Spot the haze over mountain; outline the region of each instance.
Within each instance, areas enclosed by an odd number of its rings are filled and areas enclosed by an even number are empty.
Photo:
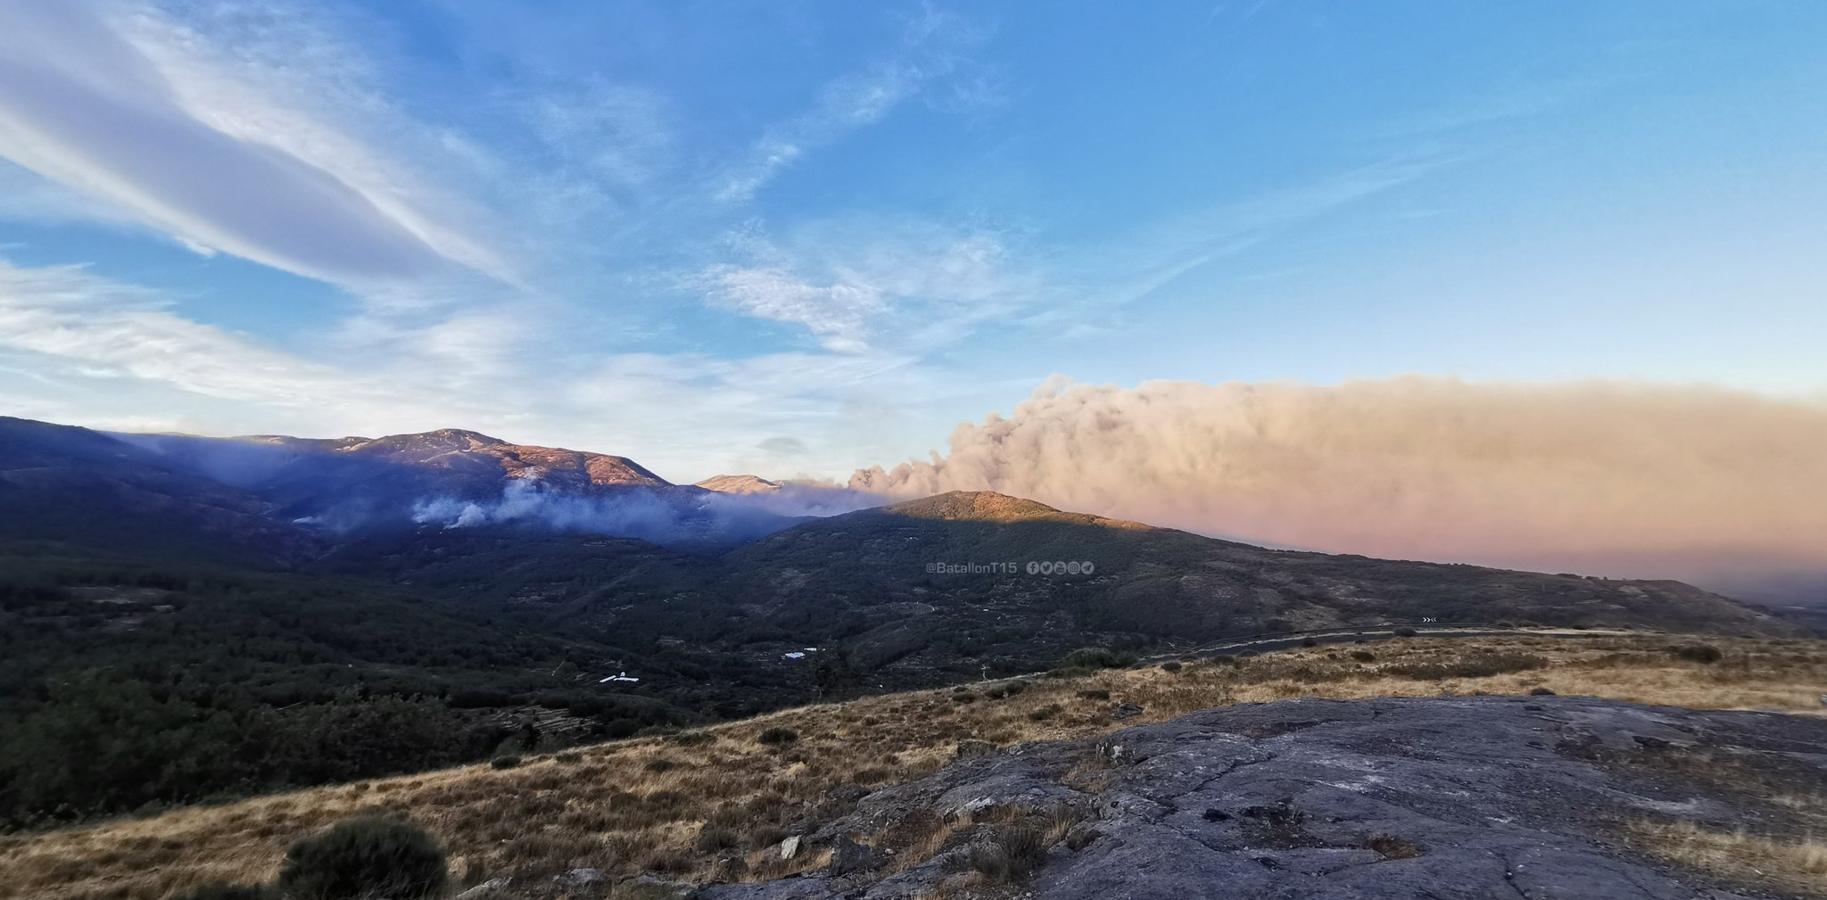
[[[968,633],[1017,657],[1126,634],[1149,641],[1186,642],[1257,632],[1392,620],[1496,621],[1757,629],[1764,619],[1717,596],[1673,582],[1614,582],[1456,566],[1269,550],[1139,523],[1060,511],[1035,501],[989,492],[952,492],[889,506],[821,517],[789,514],[786,508],[809,495],[839,511],[861,498],[836,489],[725,475],[699,485],[675,486],[623,456],[519,445],[456,428],[378,438],[116,436],[22,420],[0,420],[0,500],[15,510],[87,509],[82,519],[9,517],[11,534],[126,550],[211,545],[217,557],[234,547],[260,563],[379,571],[406,583],[451,582],[445,549],[461,548],[456,571],[470,572],[485,560],[521,577],[471,587],[506,601],[563,605],[603,594],[577,566],[602,546],[649,560],[656,569],[617,576],[620,601],[661,598],[681,590],[743,601],[741,615],[809,624],[808,641],[852,640],[872,668],[930,648],[943,635]],[[571,538],[565,535],[641,539],[692,551],[700,556]]]
[[[517,444],[459,428],[372,438],[313,439],[274,435],[219,439],[180,435],[108,435],[141,453],[140,460],[176,472],[200,476],[248,492],[268,507],[271,517],[329,541],[340,535],[424,525],[452,528],[503,525],[633,536],[665,543],[722,542],[745,539],[791,523],[798,514],[785,497],[766,508],[694,486],[675,485],[623,456]]]
[[[315,783],[472,759],[528,730],[568,741],[749,714],[839,693],[875,692],[1047,669],[1076,648],[1099,645],[1121,653],[1178,653],[1246,636],[1344,627],[1391,628],[1447,623],[1637,628],[1780,636],[1798,628],[1762,610],[1679,582],[1619,580],[1269,549],[1054,507],[994,492],[956,492],[856,510],[868,495],[787,482],[766,493],[732,494],[667,482],[624,457],[518,445],[464,430],[333,440],[119,436],[19,419],[0,419],[0,732],[0,754],[36,788],[0,791],[0,820],[113,812],[255,785]],[[70,768],[69,735],[106,720],[112,746],[135,748],[107,780]],[[340,735],[419,734],[376,755]],[[241,759],[199,774],[185,760]]]

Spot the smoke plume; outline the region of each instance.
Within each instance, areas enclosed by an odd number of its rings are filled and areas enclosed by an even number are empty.
[[[906,498],[950,490],[995,490],[1063,507],[1287,546],[1376,555],[1627,575],[1699,578],[1724,574],[1827,569],[1827,407],[1726,390],[1608,382],[1531,386],[1408,377],[1338,385],[1152,382],[1128,389],[1051,379],[1008,416],[956,428],[947,455],[854,473],[851,488]]]
[[[507,525],[638,538],[662,544],[706,542],[722,543],[752,539],[786,528],[809,516],[829,516],[882,503],[881,498],[835,486],[788,484],[772,494],[736,495],[679,487],[662,488],[628,487],[587,494],[572,493],[551,488],[532,478],[509,479],[497,499],[477,500],[445,496],[422,498],[410,510],[413,523],[453,528]]]

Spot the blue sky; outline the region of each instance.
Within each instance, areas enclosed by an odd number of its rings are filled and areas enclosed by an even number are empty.
[[[0,411],[111,428],[336,435],[465,426],[517,440],[626,453],[675,480],[728,471],[832,475],[941,448],[954,425],[1015,406],[1050,375],[1129,386],[1151,379],[1335,382],[1415,373],[1492,380],[1623,379],[1712,384],[1815,399],[1827,392],[1827,6],[1809,3],[975,3],[453,3],[8,3],[0,22]]]

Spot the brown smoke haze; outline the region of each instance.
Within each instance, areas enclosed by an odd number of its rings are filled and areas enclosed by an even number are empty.
[[[850,487],[899,497],[988,488],[1057,506],[1277,545],[1388,557],[1470,562],[1556,571],[1714,580],[1765,573],[1827,570],[1827,406],[1720,389],[1608,382],[1543,385],[1469,383],[1443,378],[1407,377],[1337,385],[1149,382],[1134,388],[1084,385],[1055,377],[1007,416],[957,427],[947,456],[855,472]]]

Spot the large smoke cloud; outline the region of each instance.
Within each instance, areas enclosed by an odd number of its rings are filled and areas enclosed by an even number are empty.
[[[1407,377],[1338,385],[1152,382],[1128,389],[1052,379],[1012,413],[956,428],[948,455],[854,473],[851,488],[900,496],[989,488],[1058,506],[1282,545],[1389,557],[1465,561],[1530,568],[1689,578],[1827,568],[1827,407],[1724,390],[1605,382],[1556,385],[1473,384],[1450,379]]]

